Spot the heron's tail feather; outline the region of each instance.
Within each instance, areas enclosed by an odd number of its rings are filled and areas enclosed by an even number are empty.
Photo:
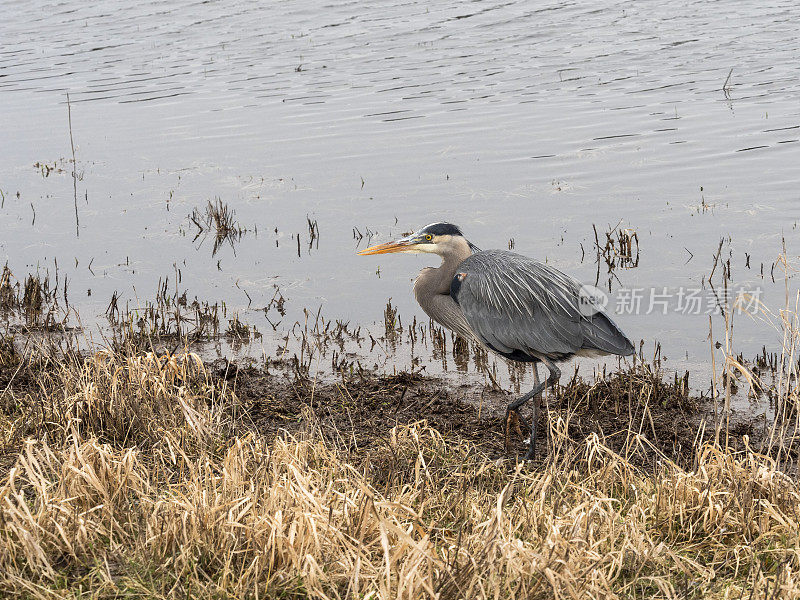
[[[596,350],[605,353],[626,356],[632,355],[635,351],[634,345],[609,316],[601,311],[583,321],[584,342],[581,349],[590,350]]]

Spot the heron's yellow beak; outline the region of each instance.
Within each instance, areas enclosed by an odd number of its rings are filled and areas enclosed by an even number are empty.
[[[392,253],[402,252],[411,249],[414,245],[403,239],[397,241],[380,244],[369,247],[359,252],[358,255],[370,255]]]

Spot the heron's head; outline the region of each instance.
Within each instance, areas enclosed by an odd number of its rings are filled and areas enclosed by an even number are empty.
[[[441,222],[428,225],[416,232],[392,242],[375,245],[360,251],[358,255],[368,255],[403,252],[412,253],[429,253],[436,254],[444,258],[453,255],[469,254],[476,248],[465,239],[458,226],[448,223]]]

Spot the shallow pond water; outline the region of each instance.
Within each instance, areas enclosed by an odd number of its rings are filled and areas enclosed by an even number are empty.
[[[423,315],[411,296],[411,279],[430,259],[409,256],[357,257],[357,249],[440,219],[456,222],[479,247],[512,247],[611,291],[611,306],[621,326],[651,354],[657,342],[673,367],[707,373],[711,354],[707,331],[715,303],[706,282],[722,239],[720,265],[729,260],[732,288],[754,291],[773,310],[785,304],[784,273],[775,265],[784,237],[789,256],[796,256],[800,202],[800,9],[795,2],[762,3],[488,2],[419,3],[390,1],[369,5],[357,2],[106,2],[83,4],[8,0],[0,30],[0,113],[5,143],[0,146],[0,257],[18,277],[37,270],[67,276],[71,304],[90,331],[100,327],[112,293],[133,308],[152,300],[165,277],[170,289],[212,302],[219,301],[264,332],[273,332],[263,312],[279,287],[287,304],[277,332],[305,319],[302,309],[380,329],[389,296],[406,323]],[[189,216],[219,197],[245,232],[214,250],[213,236],[200,234]],[[746,354],[780,347],[780,333],[745,315],[736,318],[735,345]],[[633,255],[610,274],[595,246],[595,227],[602,247],[606,231],[636,233]],[[73,189],[67,92],[79,179]],[[257,342],[271,355],[278,332]],[[684,302],[688,293],[703,297],[701,310]],[[639,308],[630,304],[631,290],[641,291]],[[312,241],[308,224],[315,222],[319,236]]]

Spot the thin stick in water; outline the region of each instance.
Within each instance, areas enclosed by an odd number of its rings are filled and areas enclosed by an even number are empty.
[[[79,221],[77,201],[77,173],[76,171],[77,167],[71,120],[71,106],[68,91],[66,95],[68,108],[68,119],[70,139],[72,155],[73,165],[72,178],[73,176],[74,203],[76,222],[76,237],[79,237]]]
[[[722,87],[723,92],[724,91],[728,91],[730,89],[728,85],[733,71],[733,68],[731,68],[727,77]]]

